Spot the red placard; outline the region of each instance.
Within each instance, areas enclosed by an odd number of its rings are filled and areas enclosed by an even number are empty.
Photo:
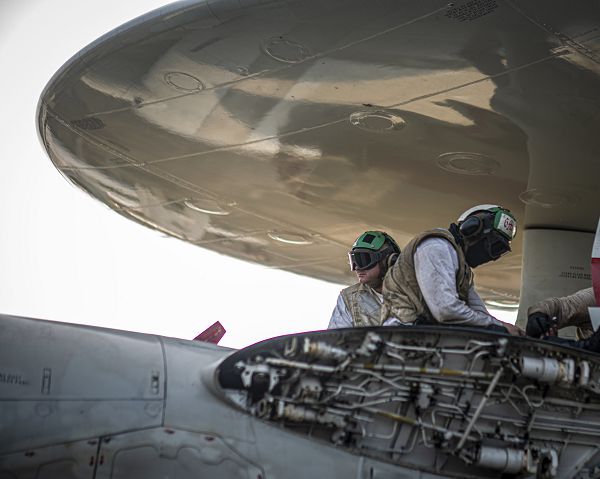
[[[200,341],[212,343],[217,344],[221,340],[224,335],[226,331],[219,321],[217,321],[193,339],[196,341]]]

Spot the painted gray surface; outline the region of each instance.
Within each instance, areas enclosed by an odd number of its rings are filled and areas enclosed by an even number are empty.
[[[75,441],[117,430],[156,426],[162,422],[164,399],[165,368],[160,341],[155,337],[42,321],[25,320],[17,317],[3,316],[0,322],[1,361],[2,373],[0,384],[2,414],[0,418],[0,449],[4,452],[23,450],[31,447]]]
[[[0,388],[0,479],[58,478],[133,478],[156,479],[168,477],[260,478],[353,477],[390,477],[391,471],[398,477],[439,477],[427,474],[417,476],[403,468],[365,459],[331,445],[295,434],[253,417],[229,402],[215,378],[215,367],[233,351],[208,344],[121,331],[1,315],[0,320],[0,362],[2,369]],[[46,368],[51,368],[54,380],[47,393],[39,394]],[[160,371],[158,393],[153,380],[156,371]]]
[[[502,471],[512,468],[523,477],[534,477],[544,455],[554,458],[556,471],[546,477],[587,478],[600,464],[596,433],[600,424],[600,362],[597,356],[540,342],[461,328],[363,328],[306,333],[263,341],[237,352],[209,344],[91,327],[0,315],[0,478],[148,478],[236,477],[254,479],[324,477],[340,478],[455,477],[502,477]],[[41,395],[48,367],[56,380]],[[256,406],[266,398],[268,407],[262,413]],[[273,387],[266,389],[265,376],[274,378]],[[156,371],[160,371],[159,386],[155,388]]]

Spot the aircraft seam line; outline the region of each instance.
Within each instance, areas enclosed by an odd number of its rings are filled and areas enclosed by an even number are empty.
[[[95,479],[96,477],[98,467],[100,458],[102,442],[103,440],[103,436],[99,436],[97,445],[96,450],[96,456],[94,462],[94,468],[92,474],[92,479]]]
[[[128,167],[137,167],[145,169],[149,166],[172,161],[180,160],[193,159],[215,153],[234,150],[268,141],[280,139],[338,124],[347,121],[346,117],[336,120],[302,128],[241,143],[219,147],[208,150],[143,162],[137,162],[120,152],[116,154],[130,163],[104,166],[67,167],[60,167],[63,171],[76,170],[107,170]],[[378,106],[382,109],[392,109],[454,91],[503,76],[564,55],[569,52],[562,50],[552,54],[506,70],[496,74],[482,77],[465,83],[422,95],[396,103],[385,106]],[[61,119],[61,123],[79,136],[96,140],[96,146],[102,148],[103,142],[88,132],[84,133],[70,125]],[[115,152],[115,150],[107,146],[107,151]],[[56,114],[52,114],[55,118],[59,118]]]
[[[600,56],[595,52],[583,44],[580,43],[573,38],[553,28],[549,25],[543,23],[526,13],[511,0],[505,0],[514,10],[540,29],[557,37],[561,43],[573,48],[578,53],[586,57],[596,63],[600,63]]]
[[[93,436],[64,441],[55,442],[48,444],[10,451],[6,453],[2,453],[2,455],[13,454],[17,454],[25,452],[40,450],[54,447],[83,442],[91,440],[96,440],[109,437],[114,437],[139,432],[162,428],[163,427],[158,425],[156,426],[152,426],[122,430],[116,433],[102,436]]]
[[[104,170],[123,167],[135,167],[139,168],[176,185],[189,190],[193,193],[198,193],[218,200],[219,196],[211,191],[153,166],[154,162],[150,162],[142,163],[136,162],[123,153],[105,144],[101,140],[90,134],[84,134],[57,115],[46,105],[45,106],[48,114],[54,118],[64,127],[72,132],[88,141],[94,146],[117,156],[131,163],[127,165],[119,165],[103,167],[66,167],[55,165],[61,171],[68,171],[91,170],[101,169]],[[237,210],[246,214],[271,222],[274,226],[295,229],[295,225],[258,214],[238,207]],[[264,141],[263,138],[255,141],[257,142]]]
[[[133,397],[105,398],[68,398],[45,396],[44,397],[32,398],[0,398],[0,403],[5,402],[17,402],[21,403],[30,402],[70,402],[74,403],[79,402],[116,402],[123,401],[132,402],[130,401],[139,402],[162,402],[163,398],[139,398]]]
[[[167,360],[164,342],[161,336],[156,336],[160,344],[163,358],[163,373],[164,377],[163,382],[163,391],[162,400],[163,404],[162,411],[161,424],[164,428],[167,403]]]
[[[558,227],[540,226],[526,226],[522,229],[525,231],[532,230],[551,230],[558,231],[573,232],[584,233],[595,234],[597,230],[593,230],[578,228]]]
[[[166,98],[151,101],[138,105],[112,109],[93,113],[93,116],[100,116],[127,111],[133,109],[140,109],[149,106],[190,96],[218,90],[256,78],[266,74],[279,73],[298,65],[322,58],[326,56],[346,49],[362,43],[379,37],[391,32],[413,24],[428,18],[450,8],[446,5],[430,12],[402,23],[340,46],[338,47],[308,56],[299,61],[276,68],[268,70],[262,70],[246,76],[197,91],[184,93]]]

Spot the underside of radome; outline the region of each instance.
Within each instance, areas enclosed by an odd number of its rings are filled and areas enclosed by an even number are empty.
[[[531,0],[405,1],[328,0],[180,2],[148,14],[106,35],[69,61],[48,84],[39,104],[39,132],[54,165],[73,183],[128,218],[194,244],[249,261],[331,281],[350,282],[344,254],[356,236],[365,229],[385,229],[403,246],[412,236],[430,227],[446,226],[468,207],[482,203],[497,203],[514,211],[520,226],[511,254],[477,271],[478,290],[490,306],[515,307],[552,294],[567,293],[589,285],[589,256],[600,203],[600,3]]]

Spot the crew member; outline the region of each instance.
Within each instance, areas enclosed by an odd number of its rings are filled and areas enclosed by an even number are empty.
[[[479,205],[467,210],[447,229],[435,229],[424,232],[411,240],[385,278],[383,286],[384,304],[382,308],[382,320],[387,324],[445,324],[484,327],[508,332],[515,335],[525,334],[520,328],[497,319],[489,313],[474,287],[472,268],[498,259],[510,251],[510,243],[516,233],[516,220],[509,210],[496,205]]]
[[[526,327],[527,335],[536,338],[543,338],[561,344],[596,352],[600,352],[600,329],[595,334],[592,327],[588,308],[596,305],[593,289],[590,287],[564,297],[554,297],[538,302],[528,308],[528,319]],[[558,337],[558,330],[570,326],[577,327],[577,340]]]
[[[391,236],[382,231],[366,231],[357,238],[348,254],[351,270],[356,272],[358,283],[346,288],[341,291],[329,322],[328,329],[349,327],[370,326],[376,326],[380,325],[382,298],[381,291],[383,279],[389,267],[397,257],[400,252],[400,248]]]

